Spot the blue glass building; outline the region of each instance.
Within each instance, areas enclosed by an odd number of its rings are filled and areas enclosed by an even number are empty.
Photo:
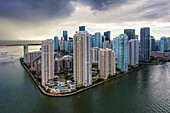
[[[67,41],[67,31],[63,31],[63,36],[65,41]]]
[[[148,27],[144,27],[146,28],[141,28],[140,35],[140,61],[149,62],[150,60],[150,28]]]
[[[92,41],[92,47],[95,47],[95,35],[93,35],[91,36],[92,40],[91,43]]]
[[[68,49],[69,51],[73,51],[73,42],[68,42]]]
[[[150,51],[155,51],[156,50],[155,47],[155,38],[152,36],[150,36]]]
[[[69,51],[69,48],[68,43],[69,42],[65,41],[65,51]]]
[[[167,38],[166,37],[162,37],[160,41],[160,52],[166,52],[164,51],[168,50],[167,42]]]
[[[57,36],[55,36],[54,39],[54,50],[59,50],[59,41]]]
[[[116,55],[117,67],[118,68],[123,72],[127,72],[128,70],[128,36],[126,34],[122,34],[118,37],[113,39],[113,51],[114,51]]]
[[[101,36],[100,32],[96,32],[95,35],[95,47],[102,48],[103,47],[102,38],[102,34]]]
[[[104,31],[105,41],[110,41],[110,31],[106,31],[105,33]]]
[[[79,26],[79,31],[85,31],[85,26]]]
[[[124,29],[124,35],[125,33],[128,37],[128,40],[133,39],[135,39],[135,29]]]

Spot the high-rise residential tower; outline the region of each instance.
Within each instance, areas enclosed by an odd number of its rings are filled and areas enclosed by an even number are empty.
[[[91,56],[90,50],[91,46],[91,39],[90,34],[86,31],[76,31],[75,35],[74,33],[73,46],[73,55],[74,67],[73,72],[74,76],[74,80],[76,84],[77,87],[86,86],[88,86],[92,84],[92,70],[91,72],[92,67]]]
[[[125,34],[121,34],[120,36],[113,39],[113,51],[114,51],[116,55],[117,67],[118,68],[123,72],[127,72],[128,70],[128,36]]]
[[[104,41],[103,43],[103,47],[104,49],[109,48],[110,48],[110,44],[109,41]]]
[[[63,51],[69,51],[69,46],[67,41],[65,41],[65,50]]]
[[[108,75],[113,76],[116,72],[116,62],[115,58],[116,60],[115,56],[116,58],[115,54],[112,49],[100,49],[99,53],[98,54],[99,58],[98,63],[98,68],[100,71],[100,78],[105,79],[106,79],[110,76]]]
[[[67,31],[63,31],[63,36],[65,41],[67,41],[67,40],[68,35],[67,37],[68,33]]]
[[[24,62],[26,62],[26,53],[28,53],[28,45],[24,45]]]
[[[150,60],[150,28],[148,27],[144,27],[146,28],[141,28],[140,35],[140,61],[149,62]]]
[[[155,38],[152,36],[150,36],[150,51],[155,51]]]
[[[131,39],[128,41],[129,45],[129,49],[128,47],[129,51],[129,54],[128,52],[129,56],[128,58],[129,58],[128,62],[129,60],[129,65],[135,66],[139,64],[139,41],[136,39]]]
[[[155,51],[160,51],[160,40],[155,40]]]
[[[162,37],[160,41],[160,52],[166,52],[164,51],[168,50],[167,42],[167,38],[166,37]]]
[[[102,38],[102,34],[101,36],[100,32],[96,32],[95,35],[95,47],[102,48],[103,47]]]
[[[91,57],[92,63],[98,63],[98,56],[99,48],[97,47],[92,47],[91,50]]]
[[[55,36],[54,39],[54,50],[57,50],[58,52],[59,48],[59,41],[57,36]]]
[[[92,47],[95,47],[95,35],[92,35],[91,37],[92,41],[91,39],[92,45]]]
[[[168,50],[170,50],[170,36],[169,38],[168,36],[167,41]]]
[[[65,51],[65,41],[60,41],[60,51]]]
[[[135,39],[135,29],[124,29],[124,35],[125,33],[128,37],[128,40],[133,39]]]
[[[54,43],[52,39],[48,39],[44,41],[42,41],[42,54],[41,52],[42,58],[42,65],[41,63],[42,67],[42,85],[43,85],[45,86],[48,81],[54,78],[54,46],[53,42]]]

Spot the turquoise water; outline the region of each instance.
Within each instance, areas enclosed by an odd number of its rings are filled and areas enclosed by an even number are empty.
[[[55,89],[67,89],[67,87],[55,87]]]
[[[170,63],[163,65],[145,66],[140,70],[130,73],[120,78],[106,83],[73,96],[57,98],[49,97],[45,96],[41,94],[32,80],[21,65],[19,61],[19,57],[23,55],[23,47],[0,47],[0,52],[8,52],[8,54],[4,56],[0,55],[0,113],[168,113],[170,110]],[[31,51],[33,51],[35,47],[31,48],[30,46]],[[13,57],[13,59],[10,58]]]
[[[92,74],[96,74],[98,72],[92,72]]]

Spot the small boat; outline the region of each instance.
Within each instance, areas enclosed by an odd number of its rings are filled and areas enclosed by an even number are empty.
[[[6,55],[8,53],[6,52],[2,53],[0,54],[2,55]]]

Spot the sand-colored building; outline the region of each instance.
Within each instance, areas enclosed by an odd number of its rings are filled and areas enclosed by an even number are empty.
[[[74,64],[73,62],[74,67],[73,71],[74,75],[74,80],[76,84],[76,87],[87,86],[91,85],[92,83],[92,73],[91,68],[92,70],[91,55],[90,51],[91,45],[91,39],[90,34],[86,31],[76,31],[75,35],[74,33],[73,46],[73,58]]]
[[[115,54],[112,49],[108,49],[109,48],[105,49],[100,49],[99,53],[98,54],[99,58],[98,63],[98,68],[100,71],[100,78],[105,79],[107,79],[109,75],[113,76],[116,72],[116,58]]]

